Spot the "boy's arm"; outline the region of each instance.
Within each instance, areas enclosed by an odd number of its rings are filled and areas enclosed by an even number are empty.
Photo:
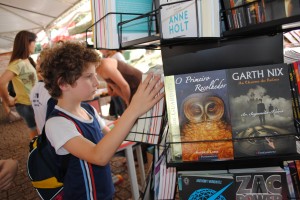
[[[82,137],[75,137],[66,142],[63,146],[66,150],[75,156],[79,158],[87,161],[94,164],[102,166],[108,164],[110,160],[126,137],[138,117],[146,112],[156,104],[165,94],[158,94],[160,90],[163,86],[163,84],[156,86],[156,84],[161,77],[157,76],[152,80],[152,75],[148,75],[145,81],[140,85],[129,106],[118,120],[118,122],[114,128],[108,133],[104,137],[97,145],[88,140]]]

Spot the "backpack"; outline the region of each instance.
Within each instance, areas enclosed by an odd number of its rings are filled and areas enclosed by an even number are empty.
[[[41,199],[46,200],[59,200],[63,199],[63,184],[64,176],[67,170],[69,160],[72,155],[71,154],[65,155],[57,155],[54,148],[51,145],[46,136],[45,129],[45,125],[40,136],[33,138],[29,145],[29,154],[27,162],[27,172],[33,186],[36,190]],[[60,112],[59,111],[58,116],[62,116],[72,121],[75,125],[78,131],[82,133],[78,125],[72,119]],[[60,163],[60,166],[57,164]]]

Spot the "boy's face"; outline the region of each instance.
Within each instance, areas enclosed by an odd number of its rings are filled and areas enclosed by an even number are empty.
[[[73,89],[74,91],[74,98],[75,96],[77,97],[82,101],[92,100],[94,97],[96,93],[99,82],[97,78],[96,68],[96,64],[94,63],[88,63],[87,66],[86,70],[84,71],[83,72],[79,79],[76,82]]]

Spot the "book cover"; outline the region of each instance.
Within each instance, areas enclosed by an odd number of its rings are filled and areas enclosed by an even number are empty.
[[[288,68],[287,64],[276,64],[272,65],[259,66],[231,69],[227,69],[228,77],[227,75],[232,131],[234,142],[234,154],[235,158],[241,157],[258,156],[296,153],[296,143],[295,138],[296,128],[294,124],[294,120],[292,104],[292,95],[290,90],[290,86]]]
[[[198,37],[199,32],[198,29],[200,25],[197,21],[196,6],[196,0],[179,3],[175,3],[181,0],[160,0],[160,5],[162,8],[160,12],[161,24],[161,37],[164,39],[178,38],[189,37]],[[173,2],[175,4],[169,4]]]
[[[283,169],[276,171],[269,171],[272,169],[264,170],[260,171],[258,167],[254,170],[250,168],[248,173],[246,169],[241,171],[237,170],[231,170],[230,172],[234,174],[235,186],[236,199],[288,199],[289,192],[287,187],[286,174]]]
[[[190,175],[178,174],[178,186],[180,199],[185,200],[211,199],[231,200],[235,199],[235,193],[234,180],[232,175],[228,174],[224,175],[220,174],[209,175],[201,174],[203,175],[198,174]]]
[[[216,71],[200,72],[189,74],[185,74],[170,76],[166,76],[165,83],[166,100],[168,116],[168,120],[170,131],[170,138],[173,160],[182,161],[217,160],[233,159],[232,139],[230,117],[229,118],[226,74],[225,70],[218,70]]]

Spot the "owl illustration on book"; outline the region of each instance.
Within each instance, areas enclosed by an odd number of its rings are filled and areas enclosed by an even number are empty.
[[[218,160],[233,159],[233,149],[231,127],[229,118],[226,114],[226,107],[222,98],[216,94],[209,92],[197,93],[189,95],[183,100],[180,111],[181,138],[182,144],[182,160],[186,161],[201,160]]]

